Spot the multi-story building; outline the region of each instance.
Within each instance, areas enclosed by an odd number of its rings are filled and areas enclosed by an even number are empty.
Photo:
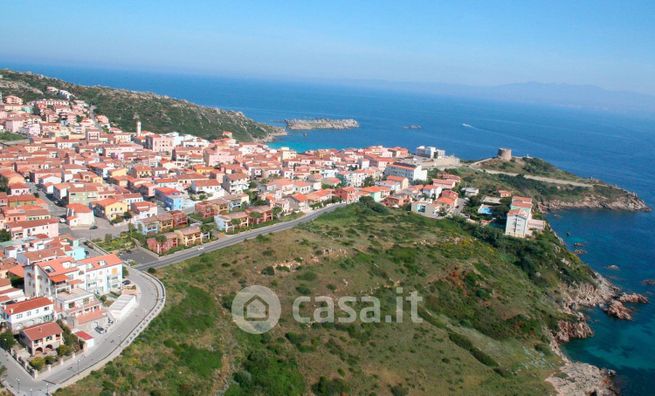
[[[386,166],[384,173],[385,176],[394,176],[406,178],[410,181],[427,180],[427,170],[424,170],[421,165],[408,164],[399,162],[394,163]]]
[[[24,280],[25,294],[30,297],[43,296],[54,296],[62,292],[69,292],[75,288],[80,288],[94,294],[104,295],[113,290],[120,290],[122,281],[122,260],[114,254],[92,257],[76,261],[68,257],[32,264],[23,268],[25,273]]]
[[[22,329],[43,323],[50,322],[55,319],[54,303],[50,298],[44,297],[36,297],[19,302],[8,304],[1,308],[2,315],[2,319],[13,333],[16,333]]]

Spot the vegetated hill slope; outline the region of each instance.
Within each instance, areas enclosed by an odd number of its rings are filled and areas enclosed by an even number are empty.
[[[561,285],[594,281],[588,266],[567,251],[553,234],[547,232],[536,241],[510,239],[491,228],[483,229],[453,220],[437,221],[375,204],[356,203],[293,230],[264,236],[163,269],[156,273],[166,285],[168,296],[165,310],[121,356],[102,369],[60,393],[71,395],[112,393],[211,394],[227,389],[226,395],[373,394],[432,394],[436,391],[466,394],[543,394],[553,390],[544,380],[561,365],[560,359],[550,351],[548,333],[560,319],[570,319],[556,303]],[[291,316],[292,301],[300,295],[336,297],[370,295],[380,297],[382,313],[394,316],[398,285],[406,295],[415,290],[425,299],[418,309],[423,323],[412,323],[407,303],[402,323],[298,324]],[[237,328],[230,316],[231,301],[236,292],[249,285],[265,285],[279,295],[284,310],[279,325],[264,335],[250,335]]]
[[[96,106],[96,113],[106,115],[114,125],[126,131],[134,131],[137,117],[141,120],[143,129],[159,133],[177,131],[211,139],[220,136],[223,131],[231,131],[238,140],[249,141],[256,139],[263,139],[273,133],[280,132],[277,128],[257,122],[246,117],[240,112],[224,110],[196,105],[187,101],[154,94],[97,86],[83,86],[69,83],[62,80],[31,73],[20,73],[1,69],[0,90],[5,95],[17,95],[28,101],[45,97],[55,97],[47,92],[46,87],[51,86],[71,92],[78,98]]]
[[[651,210],[644,201],[635,194],[620,187],[590,178],[583,178],[562,170],[539,158],[514,158],[510,161],[491,160],[479,165],[477,169],[466,167],[448,170],[462,177],[462,187],[469,186],[479,188],[482,193],[476,198],[472,199],[472,208],[485,195],[497,196],[497,189],[505,189],[513,193],[532,197],[542,210],[549,210],[583,208],[599,208],[626,211],[647,211]],[[437,171],[432,171],[431,175],[436,176]]]

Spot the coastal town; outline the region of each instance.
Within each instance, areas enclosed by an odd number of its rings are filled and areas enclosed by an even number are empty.
[[[331,207],[363,201],[406,210],[433,219],[456,216],[487,226],[502,216],[505,235],[526,239],[547,228],[545,220],[535,217],[533,199],[499,188],[482,194],[479,187],[463,183],[457,172],[448,170],[462,166],[460,160],[433,146],[421,146],[414,149],[376,146],[353,149],[321,149],[300,153],[286,147],[274,148],[259,142],[238,142],[229,131],[223,131],[218,138],[209,140],[178,132],[159,134],[144,130],[136,117],[133,132],[117,129],[105,115],[95,113],[93,105],[75,98],[70,92],[48,86],[50,97],[27,102],[16,96],[3,96],[0,108],[0,131],[5,138],[0,155],[0,312],[3,364],[17,365],[32,378],[62,379],[61,384],[76,377],[62,374],[85,356],[93,355],[104,341],[127,346],[164,305],[155,280],[139,271],[145,264],[168,258],[170,263],[184,259],[174,255],[186,251],[198,255],[206,246],[263,227],[313,215]],[[120,335],[114,328],[140,311],[142,320]],[[497,160],[512,161],[511,149],[499,149]],[[89,371],[103,360],[93,364],[88,358]]]

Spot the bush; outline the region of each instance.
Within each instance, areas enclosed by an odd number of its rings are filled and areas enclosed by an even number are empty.
[[[312,386],[312,391],[318,396],[329,396],[345,394],[349,391],[347,384],[342,380],[337,378],[329,380],[325,377],[321,376],[318,382]]]
[[[58,359],[57,357],[52,355],[49,355],[45,357],[45,362],[47,365],[51,365],[55,363]]]
[[[72,347],[68,345],[64,344],[63,344],[58,347],[57,348],[57,352],[59,356],[67,356],[71,354],[72,352]]]
[[[12,348],[16,343],[16,341],[12,333],[8,331],[4,331],[6,332],[0,333],[0,347],[3,349],[8,350]]]
[[[44,368],[45,363],[45,359],[42,357],[34,357],[29,363],[35,370],[39,371]]]
[[[270,266],[268,266],[261,270],[261,274],[266,275],[271,275],[271,276],[275,274],[275,270],[274,267]]]

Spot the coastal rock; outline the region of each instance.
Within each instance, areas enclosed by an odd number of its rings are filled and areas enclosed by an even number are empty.
[[[600,368],[586,363],[576,362],[571,361],[567,356],[562,353],[556,339],[551,338],[550,346],[554,353],[562,359],[564,363],[558,371],[545,380],[552,384],[557,395],[583,395],[612,396],[620,394],[615,386],[613,379],[614,371]]]
[[[573,201],[551,200],[539,203],[540,210],[545,211],[551,211],[569,209],[605,209],[621,211],[649,211],[651,210],[645,202],[634,193],[618,188],[623,193],[611,199],[597,195],[587,196],[582,199]]]
[[[636,293],[624,293],[617,299],[622,303],[636,303],[647,304],[649,301],[647,297],[643,295]]]
[[[624,306],[622,302],[618,300],[614,300],[608,305],[601,308],[609,315],[621,320],[632,320],[632,310]]]
[[[295,119],[285,120],[288,129],[293,130],[302,130],[325,129],[350,129],[359,127],[359,123],[353,119],[324,119]]]
[[[584,283],[573,287],[569,287],[562,291],[563,305],[565,312],[575,314],[580,307],[594,307],[606,304],[612,300],[617,296],[619,289],[601,275],[596,272],[595,277],[596,284]]]
[[[646,279],[642,281],[643,284],[647,286],[655,286],[655,279]]]
[[[572,339],[581,339],[590,337],[593,335],[593,331],[587,323],[583,321],[576,322],[564,321],[558,321],[558,331],[555,337],[558,341],[564,343],[568,342]]]
[[[606,268],[610,270],[617,271],[620,269],[619,266],[615,265],[608,265]]]
[[[546,381],[552,384],[557,395],[585,395],[608,396],[614,396],[619,394],[613,382],[614,371],[603,369],[585,363],[568,361],[565,365],[561,367],[559,372],[546,379]]]

